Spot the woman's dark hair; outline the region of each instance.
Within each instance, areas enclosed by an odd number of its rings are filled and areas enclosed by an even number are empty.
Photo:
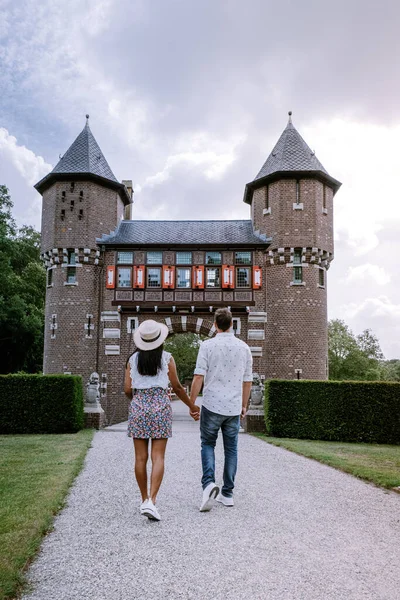
[[[163,345],[162,345],[152,350],[141,350],[139,349],[135,352],[138,354],[137,361],[137,368],[140,375],[147,376],[155,376],[161,368],[163,348]]]

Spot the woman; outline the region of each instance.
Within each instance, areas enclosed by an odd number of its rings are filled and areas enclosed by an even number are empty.
[[[168,438],[172,436],[172,410],[168,389],[169,381],[175,394],[187,405],[195,420],[199,419],[199,408],[191,402],[177,376],[176,365],[171,354],[163,350],[163,343],[168,334],[168,327],[153,320],[145,320],[134,333],[134,341],[138,350],[128,359],[126,367],[124,391],[132,400],[129,413],[128,436],[133,438],[135,453],[135,474],[142,498],[140,513],[152,520],[160,521],[161,517],[156,507],[156,498],[164,475],[164,457]],[[152,467],[150,483],[150,494],[148,494],[147,469],[149,439],[151,439],[151,455]]]

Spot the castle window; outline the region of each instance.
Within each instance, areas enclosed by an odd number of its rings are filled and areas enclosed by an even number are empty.
[[[176,264],[180,265],[181,264],[192,264],[192,253],[190,252],[176,252]]]
[[[83,191],[80,191],[79,198],[80,201],[83,201]]]
[[[327,208],[326,203],[326,186],[327,185],[323,184],[323,208],[325,209]]]
[[[83,219],[83,210],[81,209],[80,208],[79,213],[78,217],[80,221],[81,220]]]
[[[64,190],[61,195],[62,196],[62,200],[63,202],[65,201],[66,193]]]
[[[184,269],[178,268],[177,271],[177,288],[190,288],[191,286],[191,270],[189,269]]]
[[[270,209],[269,196],[269,185],[266,185],[265,188],[265,207],[268,211]]]
[[[293,263],[296,265],[301,265],[302,261],[302,248],[294,248]]]
[[[133,264],[133,252],[129,251],[120,251],[122,252],[117,252],[117,264]]]
[[[319,268],[319,287],[325,287],[325,271],[323,268]]]
[[[67,254],[68,260],[68,264],[71,265],[75,265],[76,263],[76,258],[75,251],[71,249],[68,249]]]
[[[74,207],[74,200],[71,200],[70,203],[70,210],[73,211]]]
[[[303,282],[303,275],[302,271],[303,271],[302,267],[294,267],[293,270],[293,283],[295,284],[299,284]]]
[[[216,288],[220,287],[220,269],[218,268],[207,268],[206,271],[206,287],[209,288]]]
[[[61,220],[64,221],[65,219],[65,209],[61,209]]]
[[[47,286],[52,286],[53,284],[53,269],[51,268],[47,270]]]
[[[251,272],[250,268],[240,267],[236,269],[236,286],[239,288],[250,288],[251,280]]]
[[[132,269],[128,267],[129,268],[123,267],[119,267],[118,270],[118,287],[132,287]]]
[[[148,268],[147,271],[147,287],[152,288],[157,288],[161,287],[161,269],[159,268]]]
[[[235,258],[236,264],[245,265],[251,265],[252,263],[252,259],[251,252],[249,251],[242,251],[240,252],[236,252],[235,254]]]
[[[209,265],[214,265],[221,264],[221,252],[216,252],[212,251],[210,252],[206,252],[206,264]]]
[[[70,187],[70,191],[71,193],[74,192],[75,184],[75,182],[71,182]]]
[[[151,252],[147,252],[147,264],[162,264],[162,252],[160,251],[149,251]]]
[[[296,204],[300,204],[300,181],[298,180],[296,180]]]
[[[233,318],[232,320],[233,326],[232,324],[233,333],[236,335],[240,335],[241,331],[241,322],[240,318]]]
[[[76,283],[76,267],[67,267],[66,283],[68,284],[72,284]]]

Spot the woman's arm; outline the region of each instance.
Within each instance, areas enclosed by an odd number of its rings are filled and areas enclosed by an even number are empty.
[[[175,393],[189,408],[191,412],[198,413],[199,409],[189,398],[178,378],[175,361],[172,355],[168,367],[168,374],[169,380],[173,389]]]
[[[132,384],[130,368],[130,364],[128,363],[125,370],[124,387],[124,393],[130,398],[132,398],[133,394],[132,393]]]

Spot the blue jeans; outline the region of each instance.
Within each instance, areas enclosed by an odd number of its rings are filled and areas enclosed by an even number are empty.
[[[221,429],[223,438],[224,452],[225,459],[224,464],[223,481],[222,494],[227,497],[233,497],[234,482],[237,469],[237,458],[238,436],[240,424],[240,416],[225,416],[213,412],[202,406],[201,412],[200,425],[202,467],[203,471],[202,484],[203,489],[210,483],[215,481],[215,447],[219,431]]]

